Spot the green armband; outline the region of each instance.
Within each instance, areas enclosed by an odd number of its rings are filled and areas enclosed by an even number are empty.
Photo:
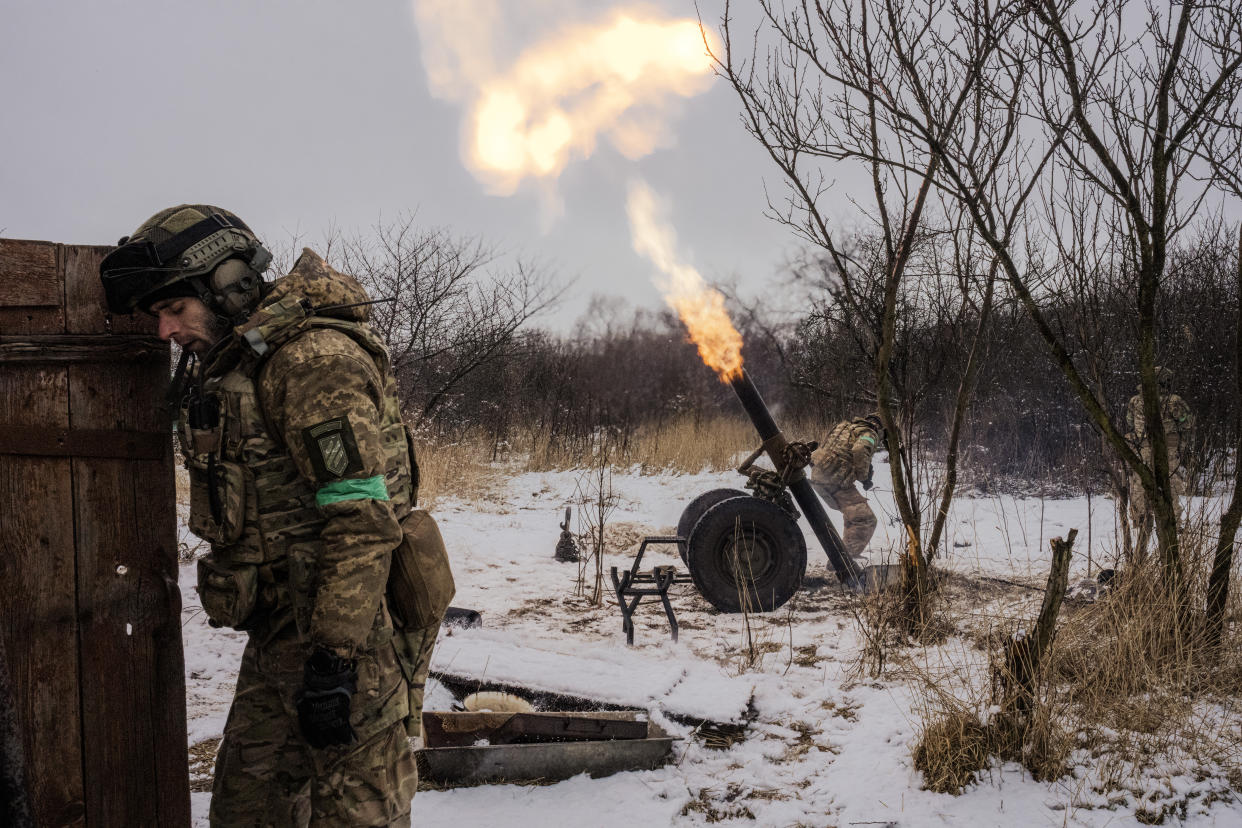
[[[370,478],[362,479],[350,479],[334,481],[320,488],[316,493],[316,504],[321,507],[342,501],[368,499],[380,501],[386,501],[390,500],[385,480],[381,474]]]

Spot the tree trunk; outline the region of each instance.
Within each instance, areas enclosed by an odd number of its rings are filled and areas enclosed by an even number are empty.
[[[904,620],[908,630],[917,634],[926,622],[927,562],[921,546],[921,520],[917,504],[911,496],[904,472],[900,434],[892,406],[892,388],[891,361],[895,343],[897,292],[909,259],[938,163],[934,155],[924,174],[921,185],[907,219],[899,245],[893,255],[886,276],[884,313],[880,346],[876,356],[877,400],[878,412],[884,426],[890,458],[898,460],[891,463],[894,500],[908,536],[907,553],[903,563]]]
[[[983,343],[990,316],[994,292],[997,264],[994,258],[988,273],[988,280],[978,326],[975,332],[964,373],[957,392],[948,448],[946,455],[946,476],[938,510],[934,518],[932,531],[926,552],[927,560],[932,560],[937,556],[942,535],[956,487],[958,452],[961,430],[974,388],[974,383],[982,358]]]
[[[1235,412],[1235,433],[1239,435],[1239,445],[1235,446],[1234,457],[1234,489],[1230,503],[1220,521],[1220,528],[1207,590],[1206,623],[1207,643],[1214,648],[1221,643],[1224,617],[1229,593],[1230,576],[1233,563],[1234,540],[1242,518],[1242,408]],[[1242,400],[1242,226],[1240,226],[1238,271],[1239,307],[1235,340],[1235,381],[1237,385],[1236,399]]]

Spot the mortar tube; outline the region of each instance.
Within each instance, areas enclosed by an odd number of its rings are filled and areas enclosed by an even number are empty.
[[[862,573],[854,561],[846,554],[841,540],[831,523],[826,511],[802,469],[796,469],[790,477],[787,485],[819,541],[841,583],[852,588],[860,582]],[[748,374],[743,369],[737,377],[729,381],[743,408],[758,432],[764,448],[775,469],[783,471],[785,448],[788,442],[776,424],[769,410]]]

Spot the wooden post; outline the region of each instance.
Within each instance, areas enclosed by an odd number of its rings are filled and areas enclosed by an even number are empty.
[[[1004,715],[1015,717],[1015,723],[1021,732],[1024,727],[1035,696],[1036,681],[1042,660],[1054,638],[1056,620],[1067,588],[1069,564],[1078,529],[1072,529],[1065,540],[1055,536],[1050,542],[1053,558],[1041,609],[1031,634],[1011,637],[1004,647],[1003,664],[995,677],[1002,691],[1000,707]]]
[[[34,821],[39,826],[182,826],[190,819],[171,437],[163,400],[169,377],[169,354],[147,318],[111,317],[105,310],[97,270],[107,248],[0,239],[0,515],[0,638],[7,653]]]

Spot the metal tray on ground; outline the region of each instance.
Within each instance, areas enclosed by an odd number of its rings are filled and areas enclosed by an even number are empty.
[[[647,722],[644,711],[515,713],[481,713],[428,711],[423,713],[424,746],[416,752],[420,778],[439,785],[476,785],[515,782],[558,781],[585,772],[597,778],[626,770],[652,769],[663,764],[670,756],[673,738],[656,725]]]

